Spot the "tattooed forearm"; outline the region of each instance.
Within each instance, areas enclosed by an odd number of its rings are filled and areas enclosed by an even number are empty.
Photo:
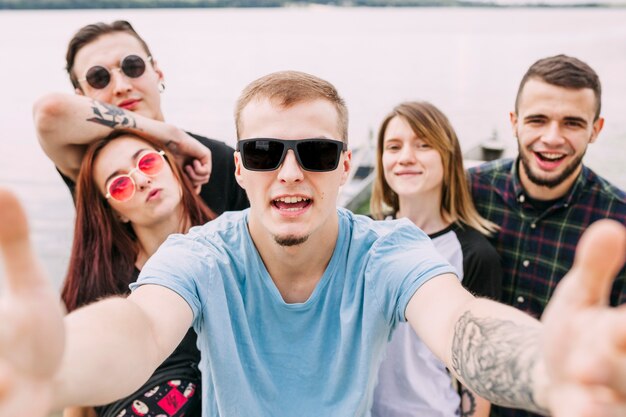
[[[88,118],[87,121],[97,123],[108,127],[112,129],[118,128],[136,128],[137,126],[135,118],[119,107],[106,103],[101,102],[96,100],[92,100],[92,110],[95,117]]]
[[[463,379],[468,387],[478,394],[497,404],[518,408],[524,408],[536,412],[547,413],[535,403],[532,392],[533,385],[532,374],[538,356],[539,332],[534,328],[495,318],[478,318],[467,311],[456,323],[452,349],[452,364],[454,369]]]

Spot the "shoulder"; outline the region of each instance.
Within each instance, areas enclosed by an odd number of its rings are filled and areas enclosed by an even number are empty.
[[[598,197],[608,202],[612,202],[621,212],[622,214],[626,214],[626,192],[620,189],[599,175],[585,165],[583,175],[585,175],[587,180],[583,192],[593,193],[598,195]]]
[[[500,256],[496,250],[484,235],[475,229],[465,224],[460,225],[455,223],[452,229],[455,233],[460,244],[463,255],[464,269],[468,268],[470,264],[481,269],[484,267],[491,268],[495,266],[500,266],[501,262]]]
[[[429,237],[408,219],[380,220],[374,220],[368,216],[355,214],[345,209],[339,208],[338,212],[341,223],[350,230],[350,236],[353,241],[365,241],[370,243],[373,247],[379,245],[384,242],[388,244],[401,244],[405,242],[424,240],[429,241]]]
[[[191,136],[200,142],[209,149],[213,152],[224,153],[229,153],[231,156],[235,149],[228,145],[224,142],[219,140],[209,138],[189,132],[186,132]]]
[[[505,159],[500,159],[484,163],[473,167],[467,170],[469,178],[473,181],[477,180],[480,181],[489,181],[503,176],[505,177],[510,175],[514,160],[509,158]]]
[[[217,218],[205,224],[191,228],[187,234],[183,235],[178,235],[189,241],[197,242],[205,246],[229,248],[235,241],[240,241],[242,237],[247,236],[247,219],[248,209],[240,211],[232,211],[223,213]]]

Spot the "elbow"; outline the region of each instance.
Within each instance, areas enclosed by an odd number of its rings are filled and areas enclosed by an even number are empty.
[[[66,101],[67,95],[59,93],[51,93],[43,96],[36,100],[33,106],[33,120],[39,139],[44,140],[49,133],[54,130],[55,121],[62,117],[67,108]]]

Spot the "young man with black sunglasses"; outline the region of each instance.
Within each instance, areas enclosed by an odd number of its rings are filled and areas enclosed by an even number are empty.
[[[626,229],[611,220],[592,226],[581,242],[575,266],[563,281],[542,324],[514,309],[467,293],[425,234],[406,219],[379,223],[336,207],[338,188],[346,181],[351,163],[351,150],[320,147],[329,141],[347,142],[347,112],[343,101],[331,84],[309,74],[286,72],[267,75],[249,85],[239,99],[236,111],[238,139],[255,145],[235,154],[237,181],[245,188],[252,206],[246,211],[229,213],[184,235],[172,236],[145,265],[130,297],[104,300],[73,312],[63,320],[56,296],[35,266],[23,215],[15,198],[0,191],[0,240],[10,283],[1,305],[17,307],[0,316],[0,417],[20,415],[41,416],[51,407],[105,402],[134,390],[179,341],[190,324],[198,331],[203,360],[203,416],[368,416],[381,353],[397,322],[407,320],[422,339],[469,388],[492,401],[565,417],[623,415],[626,404],[626,311],[604,306],[612,275],[623,265],[626,248]],[[330,162],[317,166],[304,154],[315,148]]]
[[[69,43],[66,57],[68,73],[76,94],[48,94],[38,99],[33,108],[34,119],[41,146],[55,165],[73,194],[76,180],[84,153],[88,145],[107,136],[112,130],[125,129],[163,142],[179,158],[179,162],[207,205],[218,214],[230,210],[239,210],[249,206],[244,192],[234,180],[233,149],[222,142],[185,132],[179,128],[164,122],[160,95],[164,88],[164,75],[146,43],[127,21],[115,21],[109,24],[101,23],[90,24],[79,29]]]

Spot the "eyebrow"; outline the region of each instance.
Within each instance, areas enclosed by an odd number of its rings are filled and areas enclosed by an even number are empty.
[[[135,161],[138,156],[142,153],[146,151],[150,151],[152,149],[148,148],[141,148],[131,156],[131,161]],[[111,179],[121,174],[123,170],[119,169],[118,169],[106,178],[105,183],[105,187]]]

